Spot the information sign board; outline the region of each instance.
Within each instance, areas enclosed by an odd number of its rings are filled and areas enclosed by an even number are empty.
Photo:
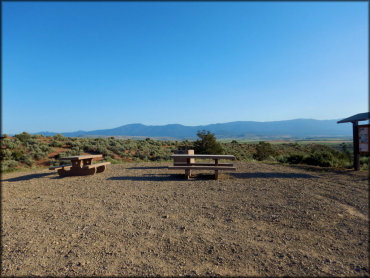
[[[370,154],[370,148],[369,133],[370,125],[360,125],[358,126],[359,136],[359,152],[363,154]]]

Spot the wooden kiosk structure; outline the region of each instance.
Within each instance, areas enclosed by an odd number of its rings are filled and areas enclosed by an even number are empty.
[[[351,122],[353,125],[353,140],[354,162],[354,168],[357,172],[360,168],[360,154],[370,154],[370,142],[369,138],[370,130],[370,124],[362,125],[358,125],[358,121],[366,121],[370,119],[370,113],[370,112],[357,114],[339,121],[336,123],[346,123]]]

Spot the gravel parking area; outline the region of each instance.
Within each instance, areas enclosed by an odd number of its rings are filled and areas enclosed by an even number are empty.
[[[2,259],[1,276],[43,275],[62,276],[122,276],[126,275],[143,276],[215,275],[250,276],[369,276],[369,225],[368,172],[343,171],[301,166],[294,167],[281,165],[252,162],[236,162],[237,172],[221,173],[219,181],[214,180],[212,171],[194,172],[195,177],[185,181],[183,171],[170,171],[166,168],[171,163],[132,163],[109,165],[105,172],[90,176],[60,178],[56,172],[41,169],[2,175]]]

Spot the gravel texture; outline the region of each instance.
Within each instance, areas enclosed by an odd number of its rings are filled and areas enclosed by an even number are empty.
[[[219,181],[214,180],[212,171],[194,172],[195,178],[184,180],[184,171],[170,171],[166,168],[171,163],[131,163],[108,166],[105,172],[90,176],[60,178],[55,171],[37,170],[2,175],[2,276],[27,276],[31,275],[74,276],[156,276],[204,275],[261,276],[369,276],[368,173],[307,167],[294,167],[253,162],[247,163],[237,162],[237,171],[228,173],[221,172]]]

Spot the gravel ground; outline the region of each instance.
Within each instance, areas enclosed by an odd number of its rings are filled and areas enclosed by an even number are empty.
[[[91,176],[61,178],[54,172],[47,170],[36,170],[2,175],[2,276],[50,275],[55,276],[116,276],[194,275],[271,276],[369,276],[368,172],[326,170],[310,167],[294,167],[250,162],[252,163],[236,163],[237,171],[221,174],[219,181],[213,180],[212,172],[195,172],[195,177],[185,181],[183,171],[169,171],[166,167],[171,163],[131,163],[108,166],[105,172]]]

